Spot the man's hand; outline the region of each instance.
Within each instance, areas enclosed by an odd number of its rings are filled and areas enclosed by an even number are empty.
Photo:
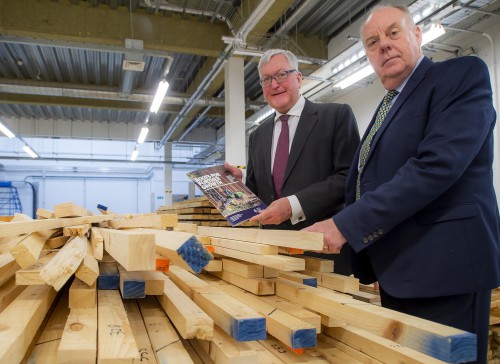
[[[315,232],[319,232],[324,234],[324,244],[322,252],[327,253],[339,253],[341,248],[346,242],[346,240],[340,231],[339,231],[334,222],[333,219],[329,219],[316,223],[304,229],[304,231]]]
[[[251,218],[250,221],[259,221],[261,224],[266,225],[272,224],[274,225],[279,224],[288,219],[292,216],[292,211],[290,203],[287,198],[281,198],[272,202],[264,211],[257,215]]]
[[[227,162],[225,162],[224,165],[225,169],[235,177],[241,181],[242,179],[242,171],[238,168],[232,165]]]

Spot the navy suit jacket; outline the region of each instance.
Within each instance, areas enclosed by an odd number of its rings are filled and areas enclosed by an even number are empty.
[[[483,61],[476,57],[463,57],[436,64],[425,57],[410,78],[372,141],[371,148],[361,179],[361,199],[355,202],[358,150],[347,179],[346,198],[347,207],[333,218],[352,250],[351,255],[354,273],[364,284],[378,281],[386,292],[397,298],[431,297],[462,294],[495,288],[500,284],[500,259],[499,214],[493,184],[493,130],[496,119],[488,70]]]
[[[345,205],[345,181],[355,152],[359,142],[359,134],[354,115],[350,107],[344,104],[317,104],[306,100],[292,143],[289,157],[282,187],[282,196],[296,195],[306,216],[306,220],[293,225],[288,220],[279,225],[270,225],[266,228],[298,230],[317,222],[330,217]],[[274,126],[274,116],[265,121],[250,135],[249,144],[246,185],[262,200],[268,205],[275,200],[272,177],[271,164],[272,141]]]

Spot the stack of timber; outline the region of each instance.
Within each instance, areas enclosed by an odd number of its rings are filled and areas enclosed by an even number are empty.
[[[488,362],[492,364],[500,364],[500,287],[492,291],[492,296],[490,316],[489,348],[488,355]]]
[[[54,216],[34,221],[18,214],[9,222],[0,223],[0,358],[0,363],[228,363],[458,363],[472,360],[475,354],[474,335],[373,305],[364,297],[355,297],[360,285],[353,277],[337,277],[330,260],[278,254],[283,249],[321,250],[322,234],[252,229],[197,227],[196,232],[185,226],[150,215],[117,215],[110,213],[88,216],[78,216],[88,212],[65,205],[67,217]],[[159,258],[169,259],[168,269],[157,264]],[[215,260],[208,252],[207,246],[214,252]]]
[[[195,198],[175,203],[170,206],[162,206],[157,210],[157,214],[177,214],[179,222],[192,223],[201,226],[226,227],[232,226],[230,224],[211,203],[205,196]],[[241,227],[257,227],[258,223],[251,222],[247,221],[238,226]]]

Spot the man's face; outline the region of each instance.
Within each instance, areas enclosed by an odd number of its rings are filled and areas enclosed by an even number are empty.
[[[417,61],[421,54],[420,46],[422,40],[422,36],[420,28],[412,25],[404,12],[395,8],[383,8],[372,14],[367,20],[363,28],[362,35],[363,42],[368,59],[382,83],[387,90],[392,90],[399,86],[415,67]]]
[[[287,113],[295,104],[298,100],[300,96],[300,89],[302,81],[302,75],[298,70],[295,72],[289,73],[287,79],[281,83],[279,83],[274,79],[271,80],[271,84],[268,86],[263,86],[263,93],[266,100],[271,107],[283,114]],[[273,56],[267,64],[263,65],[260,71],[260,77],[269,76],[273,76],[280,72],[291,70],[293,68],[282,54]]]

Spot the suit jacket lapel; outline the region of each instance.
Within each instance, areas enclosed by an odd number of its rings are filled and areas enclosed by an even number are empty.
[[[426,57],[423,59],[406,84],[401,93],[397,98],[395,102],[389,111],[380,128],[375,135],[371,143],[370,150],[368,157],[367,164],[372,153],[387,127],[394,120],[395,116],[400,108],[409,97],[415,89],[423,79],[428,70],[433,64],[431,60]]]
[[[287,177],[289,176],[301,153],[312,130],[316,124],[318,120],[318,113],[313,103],[306,99],[303,111],[302,111],[292,143],[283,182],[283,185],[285,185]]]

